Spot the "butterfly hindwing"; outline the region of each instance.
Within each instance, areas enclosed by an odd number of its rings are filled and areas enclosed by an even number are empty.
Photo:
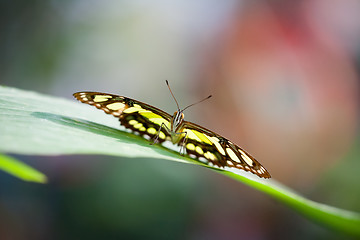
[[[158,133],[158,140],[160,143],[171,137],[164,129],[159,132],[158,131],[163,123],[169,129],[170,125],[171,116],[167,113],[159,109],[139,101],[122,96],[97,92],[80,92],[74,93],[74,97],[81,102],[94,106],[108,114],[110,114],[118,118],[121,124],[126,128],[138,133],[142,136],[146,135],[153,139]]]
[[[185,141],[185,147],[187,152],[190,156],[194,156],[200,160],[204,160],[208,163],[212,163],[214,166],[221,167],[232,167],[252,172],[260,177],[270,178],[270,175],[266,169],[254,158],[244,150],[225,138],[205,128],[193,123],[184,121],[184,128],[180,131],[186,132],[186,140],[178,142],[180,146]]]

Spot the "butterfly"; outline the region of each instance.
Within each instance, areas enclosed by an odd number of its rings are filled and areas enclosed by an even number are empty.
[[[178,103],[171,90],[168,81],[165,81],[177,105],[177,111],[172,115],[162,110],[148,104],[123,96],[98,92],[77,92],[72,95],[81,102],[94,106],[115,117],[119,118],[120,124],[138,134],[149,139],[153,139],[152,144],[169,141],[180,146],[180,153],[185,153],[190,157],[211,166],[222,168],[227,167],[241,169],[252,173],[263,178],[271,178],[269,172],[253,157],[243,149],[220,135],[199,125],[184,120],[184,110],[211,97],[211,95],[204,99],[185,108],[180,109]]]

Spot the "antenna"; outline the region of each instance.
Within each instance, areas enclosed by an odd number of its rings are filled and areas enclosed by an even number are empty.
[[[211,97],[213,96],[211,95],[209,95],[209,96],[199,101],[189,105],[182,110],[182,112],[188,108],[192,106],[202,102],[210,98]]]
[[[213,96],[211,95],[210,95],[207,97],[199,101],[189,105],[183,109],[181,110],[180,111],[179,105],[171,90],[167,79],[166,82],[166,83],[170,91],[170,92],[176,103],[178,110],[179,111],[183,112],[183,111],[192,106],[202,102],[210,98],[211,97]]]
[[[176,99],[173,94],[169,85],[168,80],[166,80],[166,83],[169,89],[171,94],[175,101],[178,109],[180,111],[179,105]]]

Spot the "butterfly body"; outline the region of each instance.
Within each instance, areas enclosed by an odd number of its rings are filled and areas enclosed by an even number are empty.
[[[184,133],[180,131],[183,125],[184,113],[183,115],[182,111],[176,111],[171,118],[170,123],[170,128],[167,128],[166,125],[160,126],[162,128],[163,126],[170,135],[171,141],[174,144],[176,144],[184,137],[180,136]]]
[[[79,92],[74,94],[74,97],[81,102],[97,107],[107,113],[119,118],[120,124],[146,138],[152,139],[153,143],[161,143],[169,141],[180,146],[184,153],[186,152],[189,156],[209,165],[222,168],[227,167],[240,169],[254,173],[260,177],[267,178],[271,177],[267,170],[254,158],[244,150],[225,138],[201,126],[191,122],[185,121],[183,111],[187,108],[177,111],[171,115],[157,108],[142,102],[122,96],[98,92]]]

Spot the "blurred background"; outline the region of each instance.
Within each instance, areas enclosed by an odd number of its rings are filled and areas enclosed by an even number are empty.
[[[229,0],[169,1],[93,1],[0,1],[0,84],[70,99],[74,92],[88,90],[108,92],[127,96],[154,105],[172,114],[176,107],[164,83],[168,79],[182,108],[212,93],[213,98],[186,111],[186,119],[207,127],[237,143],[253,155],[267,168],[274,178],[313,200],[354,211],[360,211],[359,110],[360,2],[355,0],[315,0],[287,1],[276,0],[242,1]],[[343,236],[313,223],[265,195],[207,169],[183,164],[151,159],[125,159],[103,156],[61,156],[55,157],[15,156],[47,174],[50,182],[45,185],[24,182],[0,172],[0,239],[259,239],[338,239]]]

